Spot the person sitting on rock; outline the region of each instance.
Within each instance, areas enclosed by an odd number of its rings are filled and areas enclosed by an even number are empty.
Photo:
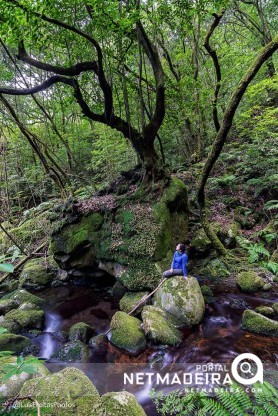
[[[163,277],[166,278],[173,277],[171,276],[181,275],[185,278],[187,278],[187,270],[186,266],[188,261],[188,256],[185,251],[187,247],[183,244],[178,244],[172,260],[171,269],[168,270],[163,273]]]

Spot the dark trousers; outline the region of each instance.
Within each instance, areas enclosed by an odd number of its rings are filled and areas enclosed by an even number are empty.
[[[181,275],[183,275],[183,273],[182,269],[173,269],[173,271],[172,273],[170,269],[166,271],[163,274],[164,277],[167,278],[174,276]]]

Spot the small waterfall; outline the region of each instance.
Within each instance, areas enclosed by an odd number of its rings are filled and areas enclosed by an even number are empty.
[[[48,359],[53,353],[56,348],[57,343],[53,335],[60,329],[62,321],[60,315],[57,314],[53,312],[48,312],[50,313],[46,313],[46,327],[41,337],[41,344],[40,357],[43,358]]]

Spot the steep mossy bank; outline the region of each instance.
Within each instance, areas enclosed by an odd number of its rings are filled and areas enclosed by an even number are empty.
[[[56,227],[58,231],[53,233],[51,240],[51,250],[60,267],[69,271],[78,269],[85,272],[90,268],[99,266],[112,274],[128,289],[134,291],[154,288],[161,278],[164,267],[169,267],[169,260],[176,242],[187,238],[188,230],[188,220],[187,191],[185,186],[178,178],[172,178],[166,188],[152,193],[137,196],[110,196],[100,197],[105,203],[99,204],[96,197],[84,204],[72,208],[74,213],[66,213],[60,221],[61,229],[57,220]]]

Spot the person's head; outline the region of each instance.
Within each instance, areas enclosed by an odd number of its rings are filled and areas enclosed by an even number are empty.
[[[186,248],[184,244],[180,243],[176,246],[176,250],[180,252],[180,253],[184,253]]]

